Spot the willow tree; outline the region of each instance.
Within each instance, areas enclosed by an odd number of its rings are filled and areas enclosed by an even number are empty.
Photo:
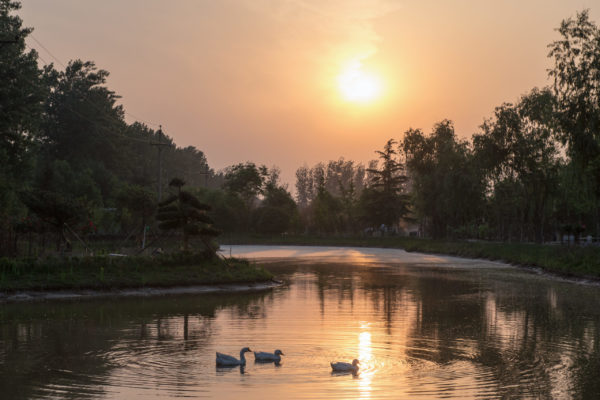
[[[596,230],[595,235],[600,234],[600,27],[590,20],[588,11],[584,10],[575,17],[564,20],[558,29],[561,38],[549,45],[550,50],[549,57],[553,59],[555,65],[548,72],[554,83],[553,89],[557,100],[557,111],[559,130],[559,137],[566,146],[571,160],[570,168],[576,172],[568,184],[568,192],[579,191],[585,203],[590,205],[577,219],[593,218]],[[568,208],[577,209],[583,203],[579,201]]]
[[[201,202],[191,193],[181,189],[185,185],[184,181],[178,178],[173,178],[168,186],[176,192],[160,203],[157,213],[156,218],[160,222],[158,227],[163,230],[178,230],[182,233],[183,247],[184,252],[188,250],[190,237],[198,237],[202,241],[206,248],[214,254],[217,251],[210,241],[221,233],[212,227],[213,221],[205,214],[210,208],[210,206]]]

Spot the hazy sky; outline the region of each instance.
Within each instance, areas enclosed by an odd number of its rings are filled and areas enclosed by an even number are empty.
[[[179,146],[193,145],[205,152],[211,167],[218,169],[247,160],[281,167],[283,179],[293,187],[296,168],[342,157],[362,162],[375,158],[374,150],[380,149],[389,138],[401,139],[405,130],[411,127],[430,132],[433,124],[445,118],[453,120],[459,137],[470,137],[499,104],[514,101],[534,87],[547,85],[548,44],[559,37],[555,31],[561,21],[588,7],[593,21],[600,23],[599,0],[507,0],[419,1],[397,0],[179,0],[175,1],[141,0],[23,0],[20,12],[25,26],[34,27],[33,36],[53,54],[49,54],[31,37],[27,43],[38,50],[44,61],[57,63],[53,56],[64,63],[76,58],[95,61],[97,66],[110,72],[108,86],[120,95],[126,111],[145,121],[161,125]],[[381,81],[382,96],[373,102],[357,103],[346,100],[340,92],[338,77],[352,63]]]

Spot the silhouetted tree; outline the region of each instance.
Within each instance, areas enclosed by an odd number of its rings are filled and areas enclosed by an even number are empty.
[[[361,202],[363,210],[363,217],[369,224],[377,226],[384,223],[387,227],[397,226],[401,218],[404,218],[409,212],[409,198],[405,191],[405,185],[407,178],[403,173],[404,167],[400,161],[394,148],[396,141],[390,138],[385,145],[383,151],[376,151],[380,159],[380,166],[366,169],[370,176],[368,186],[363,192],[361,198]]]
[[[38,136],[46,99],[50,92],[49,82],[52,74],[51,68],[40,69],[37,64],[38,56],[35,50],[26,51],[25,39],[33,29],[22,27],[22,20],[14,12],[21,8],[18,2],[7,0],[0,0],[0,40],[4,41],[0,45],[0,217],[4,219],[18,208],[18,199],[17,192],[30,177],[33,161],[36,154],[35,142]]]
[[[513,238],[543,241],[545,228],[551,216],[551,201],[557,192],[559,168],[558,147],[553,135],[555,99],[550,91],[534,89],[531,93],[522,97],[517,105],[505,104],[496,108],[494,118],[487,121],[481,126],[483,133],[474,135],[473,139],[478,165],[486,178],[489,205],[491,210],[490,221],[494,223],[503,239]]]
[[[563,20],[558,30],[562,38],[550,44],[550,56],[554,61],[554,67],[548,71],[554,82],[554,90],[557,101],[557,117],[559,124],[559,137],[566,146],[573,165],[569,168],[577,172],[569,182],[569,190],[580,192],[579,196],[590,198],[590,208],[577,218],[582,219],[587,215],[595,219],[596,235],[600,234],[600,28],[590,20],[588,9],[576,14],[576,17]],[[575,209],[579,204],[573,204]]]
[[[52,226],[57,235],[57,252],[63,244],[71,245],[64,232],[74,224],[81,220],[87,213],[82,204],[74,200],[59,193],[55,192],[33,189],[35,190],[25,190],[20,192],[20,197],[23,202],[38,218]]]
[[[212,239],[219,235],[219,231],[212,227],[212,221],[205,213],[211,208],[206,204],[202,203],[193,195],[189,192],[181,189],[185,184],[181,179],[175,178],[169,183],[169,187],[174,188],[176,192],[164,201],[159,204],[156,218],[159,222],[159,228],[165,230],[180,230],[183,238],[183,250],[187,251],[190,237],[195,236],[199,237],[207,249],[215,253],[216,249],[210,242]]]

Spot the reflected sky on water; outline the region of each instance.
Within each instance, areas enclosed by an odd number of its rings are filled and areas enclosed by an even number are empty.
[[[288,285],[263,293],[173,296],[135,299],[109,299],[72,302],[5,304],[0,307],[0,393],[2,398],[129,399],[158,398],[285,399],[473,398],[594,398],[600,391],[600,356],[599,347],[600,287],[574,283],[498,263],[410,253],[391,249],[350,249],[305,247],[225,246],[224,252],[260,260]],[[215,368],[215,351],[237,356],[244,345],[259,351],[284,350],[282,365],[255,364],[251,353],[246,368]],[[331,374],[330,361],[350,361],[356,357],[362,362],[359,375]]]

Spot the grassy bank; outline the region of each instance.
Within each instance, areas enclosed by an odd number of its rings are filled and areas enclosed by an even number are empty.
[[[269,272],[244,260],[236,259],[221,260],[212,258],[204,254],[183,253],[153,257],[113,257],[109,256],[33,259],[0,259],[0,291],[36,290],[96,289],[103,290],[125,288],[184,286],[196,285],[267,281],[273,277]]]
[[[223,243],[234,244],[260,244],[342,246],[393,248],[399,248],[408,251],[450,255],[471,258],[480,258],[505,262],[525,266],[538,267],[551,272],[572,276],[600,278],[600,246],[590,246],[586,247],[532,244],[459,241],[446,241],[410,238],[404,237],[333,237],[299,236],[267,237],[261,236],[223,237]]]

